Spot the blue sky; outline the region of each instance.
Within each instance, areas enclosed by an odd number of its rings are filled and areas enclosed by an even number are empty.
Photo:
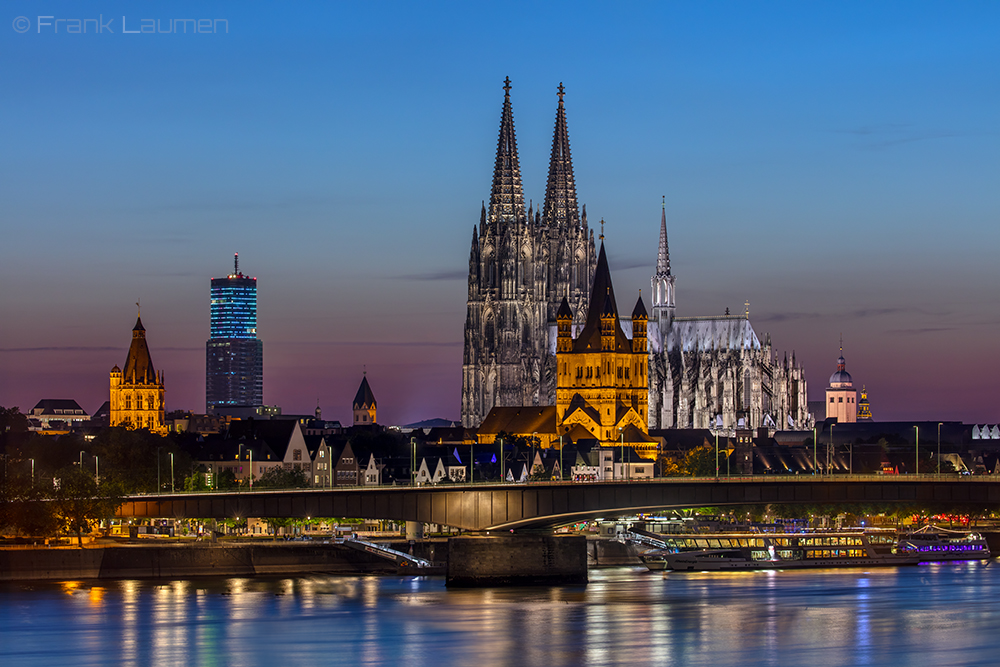
[[[244,271],[259,278],[261,336],[265,343],[265,400],[290,412],[309,412],[319,399],[325,415],[346,420],[364,366],[380,404],[380,422],[401,423],[434,416],[458,418],[468,246],[482,200],[488,199],[505,76],[509,76],[526,196],[538,202],[543,194],[559,82],[563,82],[579,197],[593,223],[603,217],[616,290],[623,295],[646,289],[654,266],[661,196],[665,196],[680,315],[720,314],[749,300],[754,327],[804,364],[814,399],[834,369],[840,333],[854,380],[868,386],[875,418],[998,421],[997,284],[1000,75],[1000,7],[994,3],[556,3],[533,4],[10,2],[0,12],[1,213],[5,240],[0,250],[0,404],[28,408],[41,398],[75,398],[92,411],[106,398],[107,370],[124,360],[139,297],[155,364],[166,372],[168,408],[203,409],[209,278],[227,273],[236,250]],[[229,34],[121,34],[122,16],[130,30],[143,18],[226,18]],[[38,33],[38,17],[112,19],[113,34]],[[19,34],[15,19],[24,16],[30,28]]]

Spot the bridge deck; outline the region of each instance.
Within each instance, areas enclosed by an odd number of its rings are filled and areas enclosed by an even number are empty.
[[[667,478],[651,480],[594,483],[546,482],[523,484],[471,484],[413,487],[354,487],[330,489],[302,489],[246,492],[216,492],[136,496],[128,498],[119,512],[120,517],[233,518],[258,517],[346,517],[434,523],[474,531],[501,530],[526,527],[548,527],[601,517],[654,512],[659,510],[714,506],[719,507],[777,503],[802,504],[930,504],[985,508],[1000,505],[1000,478],[980,476],[847,475],[826,477],[784,476],[713,478]]]

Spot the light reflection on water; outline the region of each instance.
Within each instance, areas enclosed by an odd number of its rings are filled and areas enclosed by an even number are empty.
[[[1000,624],[1000,567],[971,562],[862,570],[819,570],[802,572],[650,573],[635,567],[592,571],[589,586],[446,590],[442,579],[362,577],[230,578],[165,581],[69,582],[0,585],[0,664],[7,665],[290,665],[341,664],[364,665],[593,665],[622,664],[699,665],[963,665],[996,663],[995,630]]]

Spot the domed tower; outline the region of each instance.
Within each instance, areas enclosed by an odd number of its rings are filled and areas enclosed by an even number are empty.
[[[840,423],[853,423],[857,421],[858,412],[857,399],[857,392],[853,385],[852,377],[846,370],[846,363],[843,356],[841,343],[841,352],[837,362],[837,371],[830,376],[829,385],[826,390],[826,419],[835,418]]]

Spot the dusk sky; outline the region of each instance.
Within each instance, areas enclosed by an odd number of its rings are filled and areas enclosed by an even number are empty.
[[[505,76],[509,77],[525,196],[541,203],[560,82],[567,86],[565,102],[578,192],[593,227],[604,217],[609,261],[618,295],[649,294],[664,195],[679,317],[740,312],[749,299],[753,328],[805,366],[811,400],[819,399],[835,366],[841,332],[848,371],[868,389],[874,418],[1000,422],[1000,262],[1000,2],[976,2],[399,3],[21,2],[4,2],[0,23],[0,405],[29,409],[42,398],[73,398],[91,412],[108,398],[108,371],[126,357],[139,298],[154,365],[165,373],[167,409],[203,411],[210,279],[229,273],[236,250],[244,272],[258,278],[265,402],[291,413],[313,412],[318,398],[324,417],[349,422],[351,402],[366,366],[382,423],[401,424],[434,417],[459,419],[469,246],[482,201],[489,199]],[[227,19],[229,34],[126,34],[147,19]],[[67,34],[37,17],[101,19],[114,33]]]

